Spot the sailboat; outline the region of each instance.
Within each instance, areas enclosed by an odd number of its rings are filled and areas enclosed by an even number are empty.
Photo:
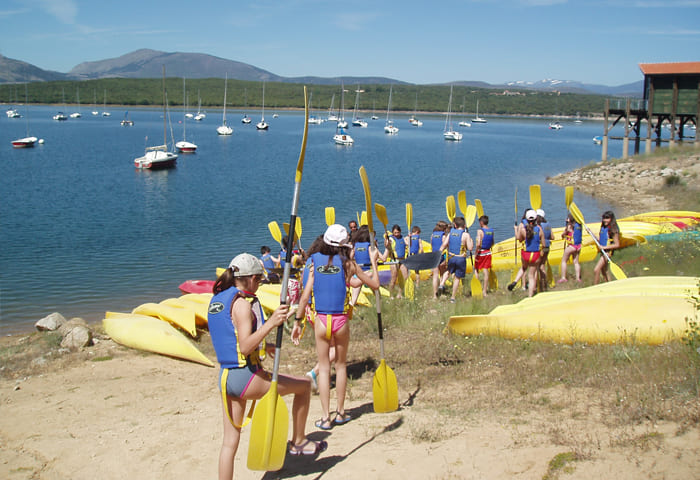
[[[487,120],[479,116],[479,101],[477,98],[476,112],[476,116],[472,119],[472,123],[487,123]]]
[[[205,113],[201,111],[201,96],[199,90],[198,91],[198,110],[196,114],[194,116],[194,120],[198,121],[202,121],[205,117],[206,119],[206,115]]]
[[[12,141],[13,148],[33,148],[37,141],[37,137],[29,136],[28,111],[28,101],[27,86],[25,82],[25,109],[26,131],[26,137],[18,139]],[[40,143],[44,142],[42,140]]]
[[[97,110],[96,103],[96,91],[94,88],[93,94],[94,92],[93,109],[91,113],[94,117],[95,116],[99,115],[99,111]]]
[[[390,119],[390,114],[391,104],[393,89],[393,85],[390,86],[390,91],[388,103],[386,121],[384,129],[384,133],[392,135],[397,134],[399,130],[399,128],[393,125],[393,120]]]
[[[413,115],[408,119],[409,123],[414,126],[419,127],[423,125],[423,122],[419,120],[416,118],[417,110],[417,93],[416,91],[415,100],[414,112]]]
[[[128,111],[125,111],[124,119],[120,121],[120,125],[123,126],[133,126],[134,124],[133,120],[130,119],[128,113]]]
[[[313,112],[312,104],[312,100],[313,92],[310,92],[309,97],[309,109],[310,113],[308,121],[309,124],[314,124],[319,125],[323,123],[323,119],[319,117],[316,116]]]
[[[111,113],[106,110],[106,90],[105,88],[104,92],[103,109],[102,116],[107,117],[111,116]]]
[[[333,110],[335,95],[333,92],[331,102],[328,111],[327,121],[338,121],[338,117],[334,112]]]
[[[247,108],[247,88],[244,88],[244,116],[241,121],[244,124],[249,124],[253,121],[248,116],[246,112]]]
[[[451,119],[451,109],[453,88],[451,84],[450,94],[448,104],[448,109],[443,136],[445,140],[456,141],[460,141],[463,137],[462,133],[454,130],[452,126]]]
[[[358,88],[356,90],[356,97],[355,101],[353,117],[352,124],[354,126],[365,128],[368,126],[368,123],[362,119],[358,117],[359,95],[365,91],[361,90],[358,84]]]
[[[80,107],[79,88],[77,88],[76,90],[77,104],[78,106],[77,110],[79,111],[70,114],[70,118],[81,118]]]
[[[466,120],[466,117],[464,111],[466,102],[465,101],[465,97],[463,97],[462,111],[462,115],[463,119],[458,123],[458,126],[467,127],[471,127],[471,123]]]
[[[63,121],[67,120],[68,117],[62,112],[64,111],[59,111],[56,115],[52,116],[53,120],[59,121]],[[64,108],[65,111],[65,92],[63,88],[62,92],[62,96]]]
[[[175,167],[178,156],[174,153],[168,151],[167,146],[167,116],[166,107],[167,105],[165,87],[165,67],[163,64],[163,78],[162,82],[163,96],[163,114],[164,140],[162,145],[151,147],[147,147],[144,156],[135,159],[134,164],[137,169],[165,169]]]
[[[339,114],[338,113],[337,127],[338,127],[343,129],[348,127],[348,122],[345,120],[344,115],[344,94],[346,90],[344,89],[344,85],[341,81],[341,100]]]
[[[256,129],[261,130],[268,130],[269,126],[265,121],[264,115],[265,93],[265,84],[263,81],[262,102],[261,117],[261,121],[256,124]]]
[[[223,108],[223,112],[222,125],[216,128],[216,130],[219,135],[232,135],[233,131],[232,127],[228,126],[226,120],[226,113],[227,91],[227,74],[226,72],[225,83],[224,99]]]
[[[183,140],[176,143],[175,144],[176,149],[181,153],[196,153],[197,145],[193,143],[186,140],[186,122],[187,118],[185,114],[187,110],[187,101],[186,90],[185,86],[186,82],[185,78],[183,76],[183,104],[184,108],[183,113]]]

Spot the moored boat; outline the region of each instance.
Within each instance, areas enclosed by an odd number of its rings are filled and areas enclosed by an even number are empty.
[[[22,138],[15,140],[12,141],[12,146],[15,148],[29,148],[34,147],[35,143],[38,141],[37,137],[28,137]]]
[[[163,123],[164,141],[163,145],[151,147],[147,147],[144,156],[135,159],[134,164],[137,169],[147,169],[151,170],[162,169],[166,169],[175,167],[178,156],[174,153],[168,151],[167,146],[167,99],[165,89],[165,66],[163,66],[163,119]]]

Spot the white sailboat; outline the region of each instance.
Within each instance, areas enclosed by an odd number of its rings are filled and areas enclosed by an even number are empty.
[[[28,99],[27,86],[25,82],[25,109],[26,131],[26,137],[11,141],[13,148],[33,148],[38,139],[36,138],[38,137],[30,136],[29,132],[28,115]],[[39,143],[43,143],[42,139]],[[16,116],[11,118],[17,118]]]
[[[344,89],[344,85],[341,81],[341,104],[338,116],[337,125],[337,127],[344,129],[348,127],[348,122],[345,120],[344,115],[344,94],[346,90]]]
[[[163,78],[162,82],[163,96],[163,122],[164,140],[162,145],[151,147],[147,147],[144,155],[135,159],[134,164],[137,169],[150,169],[150,170],[171,168],[175,167],[178,156],[174,153],[168,151],[167,146],[167,114],[166,107],[167,103],[165,89],[165,66],[163,66]]]
[[[99,111],[97,110],[96,103],[96,91],[94,88],[93,94],[94,92],[93,109],[91,113],[94,117],[95,116],[99,115]]]
[[[448,110],[445,125],[444,131],[443,135],[445,140],[455,141],[459,141],[463,139],[463,134],[453,129],[451,121],[451,108],[452,100],[453,86],[451,86],[449,99],[448,104]]]
[[[53,120],[60,121],[64,121],[68,119],[68,117],[62,112],[64,111],[59,111],[56,115],[52,116]],[[65,92],[63,88],[62,93],[62,97],[64,108],[65,111]]]
[[[70,118],[81,118],[80,107],[80,102],[79,91],[79,87],[76,91],[77,105],[78,105],[77,110],[79,111],[70,114]]]
[[[465,111],[464,113],[466,101],[465,103],[465,97],[463,97],[462,111],[462,115],[463,119],[458,123],[458,126],[465,127],[471,127],[471,123],[466,120]]]
[[[400,129],[393,124],[393,120],[390,119],[391,104],[393,89],[393,85],[390,86],[390,91],[387,110],[387,114],[386,121],[384,129],[384,133],[392,135],[397,134]]]
[[[334,142],[338,145],[348,146],[353,145],[354,139],[346,132],[344,128],[337,126],[336,128],[336,132],[333,138]]]
[[[416,118],[417,112],[417,93],[416,91],[415,100],[414,112],[413,115],[408,120],[410,124],[417,127],[421,127],[424,123]]]
[[[263,81],[262,102],[261,117],[261,121],[256,124],[256,129],[261,130],[268,130],[269,126],[265,120],[264,114],[265,94],[265,84]]]
[[[479,101],[477,98],[476,112],[476,116],[472,119],[472,123],[487,123],[487,120],[479,116]]]
[[[105,88],[104,92],[103,109],[102,116],[107,117],[111,116],[111,113],[106,110],[106,90]]]
[[[251,124],[252,121],[249,116],[245,113],[247,109],[247,88],[244,88],[244,116],[241,121],[244,124]]]
[[[319,125],[323,123],[323,119],[319,117],[315,116],[313,112],[312,103],[313,92],[310,92],[309,97],[309,109],[310,113],[308,121],[309,124],[314,124]]]
[[[365,91],[361,90],[358,84],[358,87],[355,92],[356,92],[356,96],[353,116],[352,125],[363,128],[367,127],[368,123],[359,117],[358,118],[359,95]]]
[[[331,102],[328,111],[327,121],[338,121],[338,117],[333,110],[335,95],[333,92]]]
[[[194,120],[198,121],[202,121],[205,117],[206,119],[206,115],[205,113],[201,111],[201,96],[198,89],[198,110],[196,114],[194,116]]]
[[[227,74],[226,72],[225,83],[224,99],[223,108],[222,125],[216,128],[217,134],[227,136],[233,134],[233,128],[227,125],[226,116],[227,91]]]
[[[132,121],[129,117],[128,111],[125,111],[125,113],[124,118],[120,121],[120,125],[123,126],[133,126],[134,124],[133,119]]]
[[[186,81],[183,76],[183,139],[175,144],[176,149],[181,153],[195,153],[197,149],[197,145],[192,142],[188,142],[186,139],[186,124],[187,118],[186,114],[187,108]]]

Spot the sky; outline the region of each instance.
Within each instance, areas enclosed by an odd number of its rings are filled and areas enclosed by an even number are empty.
[[[497,84],[513,81],[535,81],[545,79],[572,80],[592,84],[615,86],[643,80],[638,63],[700,61],[700,0],[414,0],[392,1],[259,0],[245,1],[123,0],[115,1],[75,0],[3,0],[0,6],[0,54],[50,70],[66,72],[82,62],[114,58],[142,48],[171,52],[198,52],[247,63],[284,77],[311,76],[380,76],[417,84],[480,81]]]

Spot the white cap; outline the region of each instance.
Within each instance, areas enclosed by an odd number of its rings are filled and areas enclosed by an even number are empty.
[[[537,209],[536,212],[537,216],[544,218],[545,218],[545,211],[542,209]]]
[[[334,224],[329,226],[323,236],[323,239],[326,244],[332,246],[347,246],[348,236],[347,231],[344,226],[338,224]]]
[[[528,211],[527,209],[525,216],[528,221],[532,220],[536,220],[537,216],[537,214],[535,210],[529,209]]]
[[[234,277],[239,277],[262,274],[264,273],[263,267],[260,260],[256,257],[247,253],[242,253],[232,259],[228,267],[234,270]]]

